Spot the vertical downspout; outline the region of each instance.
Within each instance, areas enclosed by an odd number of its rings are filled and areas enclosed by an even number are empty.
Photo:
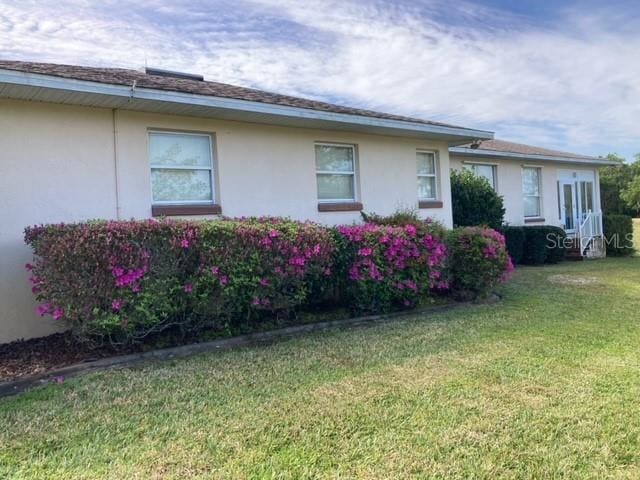
[[[120,188],[119,175],[119,162],[118,147],[117,134],[118,136],[117,127],[117,109],[113,108],[112,111],[113,141],[113,156],[114,166],[115,188],[116,215],[116,219],[121,220]]]

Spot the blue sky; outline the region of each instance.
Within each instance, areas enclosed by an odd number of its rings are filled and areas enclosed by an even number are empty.
[[[264,0],[169,1],[151,0],[100,1],[0,0],[0,58],[134,68],[146,65],[205,74],[205,78],[346,104],[496,131],[497,138],[594,155],[616,152],[629,158],[640,151],[640,3],[632,1],[545,1],[525,0],[445,1],[326,0],[322,1]]]

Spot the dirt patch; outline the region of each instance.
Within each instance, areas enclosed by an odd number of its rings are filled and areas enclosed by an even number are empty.
[[[548,277],[548,281],[555,284],[568,285],[577,285],[581,286],[586,285],[593,285],[598,283],[597,277],[591,277],[577,276],[561,274],[556,274]]]
[[[76,340],[71,334],[67,333],[58,333],[43,337],[26,340],[21,340],[0,345],[0,381],[15,379],[21,377],[35,375],[58,368],[76,363],[94,360],[114,355],[114,351],[92,349]]]

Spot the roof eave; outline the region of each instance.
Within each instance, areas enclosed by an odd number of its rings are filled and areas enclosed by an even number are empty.
[[[473,157],[499,158],[519,160],[540,161],[549,161],[567,163],[572,163],[588,165],[605,166],[617,165],[617,162],[591,157],[568,157],[548,155],[543,155],[525,154],[482,149],[476,149],[461,147],[451,147],[449,150],[451,154]]]
[[[349,114],[331,112],[244,100],[172,91],[143,88],[126,85],[118,85],[10,70],[0,69],[0,86],[4,84],[25,87],[33,93],[29,100],[48,101],[47,91],[68,93],[63,103],[87,105],[94,96],[102,98],[101,105],[111,108],[148,111],[155,103],[163,103],[165,113],[186,114],[171,111],[171,105],[178,106],[183,113],[185,106],[192,106],[199,116],[207,116],[205,112],[210,112],[212,117],[219,117],[221,113],[227,112],[227,118],[244,120],[244,116],[258,123],[272,123],[281,125],[296,122],[294,126],[314,128],[326,128],[330,125],[355,128],[359,131],[371,131],[371,133],[407,136],[422,136],[441,139],[453,144],[458,144],[466,139],[493,139],[493,132],[480,130]],[[0,89],[0,97],[25,99],[17,95],[11,96]],[[73,94],[77,94],[79,98],[74,102]],[[149,111],[159,110],[155,108]]]

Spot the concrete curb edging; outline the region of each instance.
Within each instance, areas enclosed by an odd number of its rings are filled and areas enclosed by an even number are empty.
[[[236,348],[272,343],[280,339],[295,337],[308,333],[344,327],[351,327],[378,324],[397,317],[408,317],[419,314],[444,312],[470,305],[472,302],[459,302],[451,304],[429,307],[417,310],[397,312],[392,313],[297,325],[263,332],[259,332],[228,338],[144,352],[104,358],[92,361],[77,363],[36,375],[0,383],[0,398],[20,393],[32,388],[53,383],[60,378],[64,379],[95,371],[126,367],[145,362],[187,357],[206,352],[230,350]]]

